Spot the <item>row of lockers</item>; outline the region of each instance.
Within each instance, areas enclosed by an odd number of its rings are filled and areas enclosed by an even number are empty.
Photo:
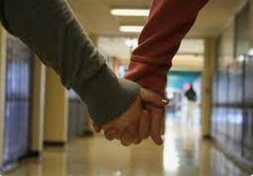
[[[5,94],[5,113],[4,144],[4,152],[3,150],[4,158],[4,165],[14,162],[26,155],[29,151],[30,121],[32,93],[32,86],[33,59],[33,55],[27,46],[23,44],[20,40],[10,35],[7,38],[7,48],[6,55],[7,59],[6,66],[6,81]],[[70,90],[69,95],[69,125],[68,134],[69,138],[79,135],[83,134],[87,128],[88,124],[87,125],[88,112],[86,107],[74,92]]]
[[[229,65],[225,70],[221,70],[217,71],[214,79],[213,88],[213,102],[212,125],[212,135],[223,149],[242,162],[253,168],[253,100],[253,58],[245,56],[240,62],[235,62]]]
[[[235,62],[229,65],[228,65],[226,69],[220,69],[216,72],[214,77],[213,92],[213,102],[214,104],[236,106],[246,106],[253,107],[253,81],[252,77],[253,73],[253,57],[245,56],[243,57],[241,62]]]
[[[32,61],[33,55],[29,49],[19,40],[11,36],[7,36],[7,45],[6,58],[7,56],[6,69],[5,105],[4,134],[4,166],[15,161],[27,154],[29,149],[29,130],[30,118],[31,96]]]

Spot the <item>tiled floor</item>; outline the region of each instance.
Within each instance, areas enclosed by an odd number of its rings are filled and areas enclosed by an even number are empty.
[[[187,125],[179,118],[168,118],[166,126],[165,142],[163,147],[156,147],[150,140],[144,141],[141,145],[128,148],[123,147],[117,142],[107,142],[102,136],[98,136],[88,139],[80,139],[73,141],[64,149],[57,149],[47,148],[40,161],[32,160],[25,161],[14,171],[2,176],[249,176],[249,173],[244,173],[237,167],[212,147],[209,141],[204,141],[199,139],[199,134],[197,126],[191,127]]]

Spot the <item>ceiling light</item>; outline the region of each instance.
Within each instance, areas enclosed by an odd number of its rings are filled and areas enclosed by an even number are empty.
[[[119,30],[120,28],[120,31],[124,32],[135,33],[139,33],[143,30],[143,26],[137,26],[123,25],[125,26],[120,26]]]
[[[138,45],[138,39],[126,39],[125,42],[125,44],[127,47],[135,49]]]
[[[112,9],[111,12],[112,15],[117,16],[142,16],[146,17],[149,16],[149,12],[151,12],[147,9]]]
[[[248,52],[249,57],[250,56],[253,56],[253,48],[251,48]]]
[[[243,55],[241,55],[235,60],[239,62],[244,62],[245,58]]]

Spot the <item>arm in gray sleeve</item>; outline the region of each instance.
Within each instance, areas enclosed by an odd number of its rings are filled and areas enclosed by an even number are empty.
[[[75,90],[86,104],[89,110],[91,117],[96,124],[101,125],[106,124],[126,111],[131,105],[139,93],[139,86],[132,82],[125,80],[119,80],[106,65],[104,58],[96,49],[82,28],[65,0],[1,0],[2,20],[7,30],[18,37],[32,49],[39,57],[44,64],[54,69],[60,76],[63,84],[66,88]]]

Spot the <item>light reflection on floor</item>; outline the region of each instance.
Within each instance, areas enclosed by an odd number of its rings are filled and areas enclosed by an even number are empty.
[[[97,136],[93,138],[85,139],[80,139],[73,141],[66,147],[62,149],[47,148],[45,151],[41,160],[28,160],[23,162],[15,171],[2,176],[247,176],[251,175],[242,173],[239,168],[229,161],[220,153],[211,147],[211,141],[200,140],[198,124],[198,119],[194,125],[188,125],[184,119],[174,114],[168,114],[166,125],[166,132],[164,137],[165,141],[163,147],[156,147],[150,140],[144,141],[140,146],[133,146],[129,148],[123,147],[117,142],[108,142],[101,136]]]

